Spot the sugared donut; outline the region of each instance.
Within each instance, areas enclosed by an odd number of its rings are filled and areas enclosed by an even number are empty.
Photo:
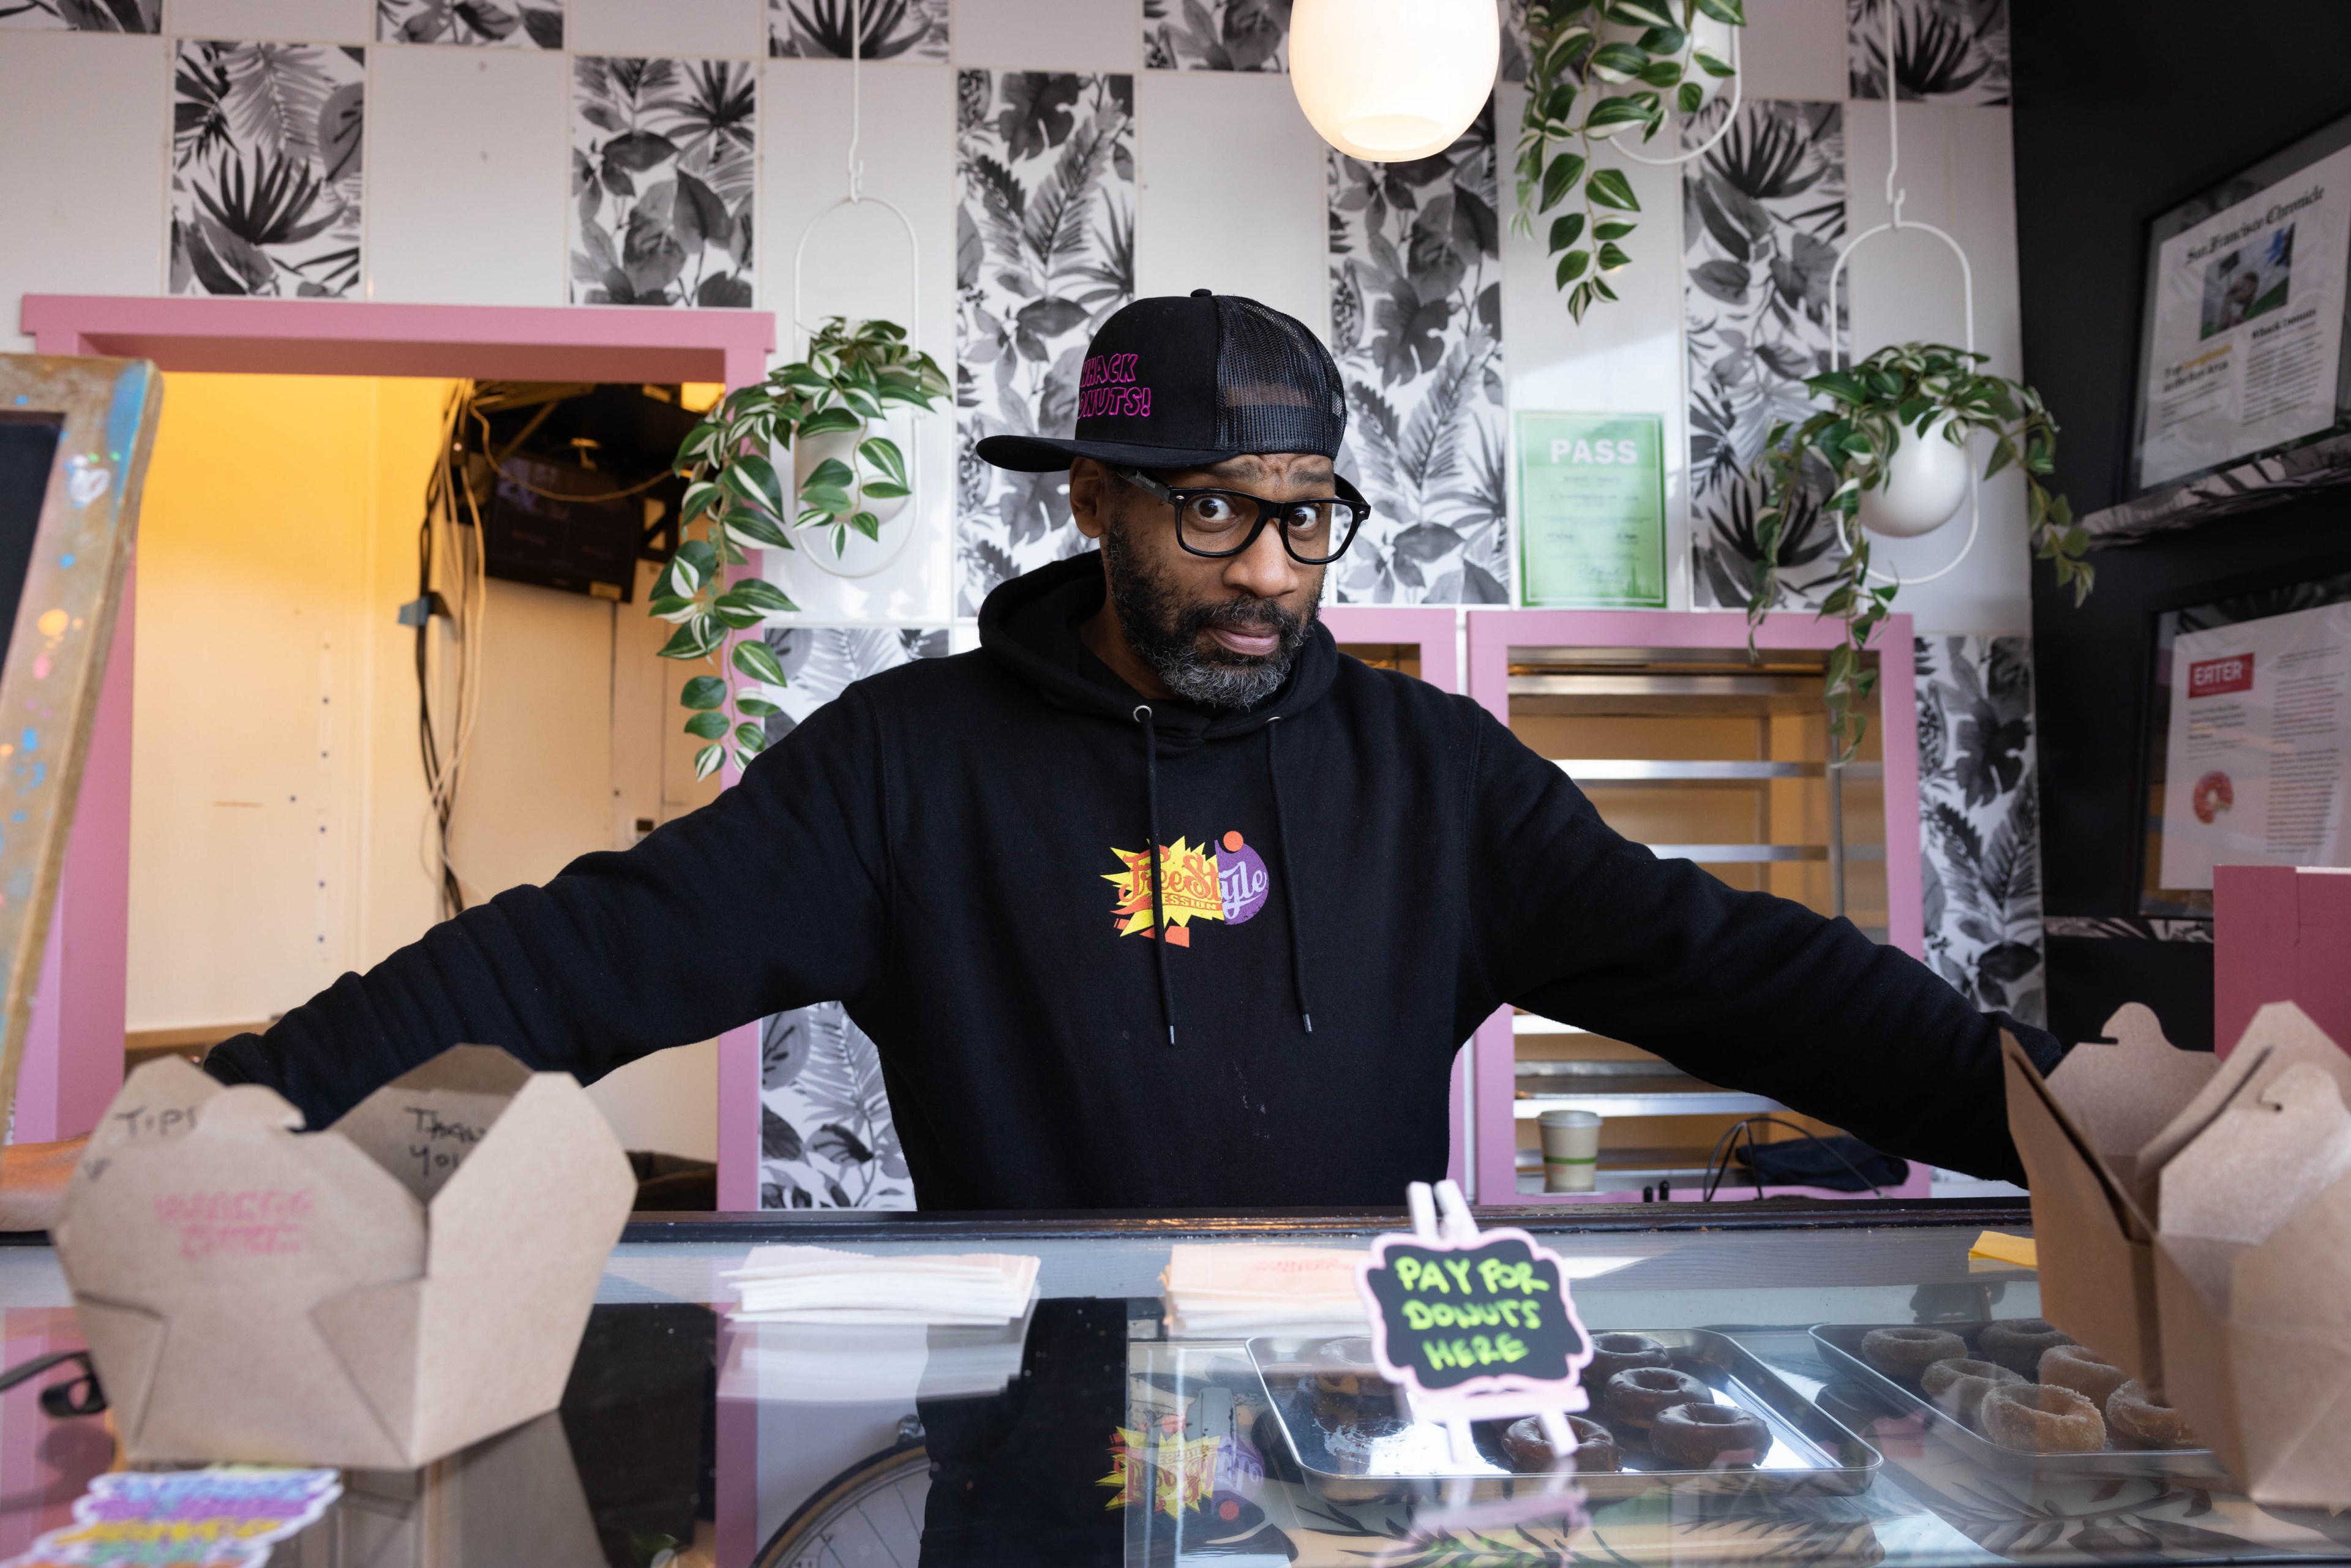
[[[1669,1365],[1669,1356],[1661,1343],[1647,1335],[1627,1333],[1605,1333],[1593,1335],[1593,1356],[1582,1374],[1581,1382],[1602,1390],[1617,1373],[1642,1367],[1666,1367]]]
[[[2109,1398],[2123,1384],[2131,1381],[2127,1373],[2107,1363],[2080,1344],[2071,1343],[2053,1346],[2043,1353],[2038,1364],[2038,1380],[2043,1384],[2066,1387],[2085,1396],[2103,1409]]]
[[[1707,1385],[1688,1374],[1665,1367],[1637,1367],[1615,1374],[1605,1386],[1606,1413],[1630,1427],[1647,1430],[1660,1411],[1675,1405],[1712,1403],[1713,1395]]]
[[[2140,1381],[2129,1379],[2118,1385],[2105,1402],[2105,1421],[2117,1448],[2139,1449],[2194,1448],[2202,1445],[2182,1416],[2173,1408],[2153,1403]]]
[[[1546,1473],[1554,1468],[1555,1457],[1538,1417],[1529,1416],[1510,1425],[1499,1442],[1512,1468],[1520,1473]],[[1613,1435],[1598,1422],[1570,1415],[1566,1419],[1577,1444],[1573,1453],[1573,1469],[1580,1474],[1618,1471],[1622,1456]]]
[[[1878,1371],[1898,1381],[1916,1385],[1926,1367],[1937,1362],[1967,1357],[1968,1350],[1964,1341],[1954,1333],[1925,1327],[1897,1327],[1875,1329],[1864,1336],[1859,1348],[1863,1359]]]
[[[2076,1391],[2058,1386],[2022,1383],[1997,1387],[1985,1396],[1978,1412],[1979,1428],[1993,1442],[2006,1448],[2038,1453],[2093,1452],[2105,1448],[2106,1427],[2097,1406]]]
[[[2069,1336],[2042,1319],[1998,1321],[1989,1324],[1978,1333],[1981,1358],[1998,1363],[2031,1379],[2037,1375],[2041,1356],[2051,1348],[2074,1343]]]
[[[2025,1379],[2007,1368],[1979,1360],[1956,1358],[1930,1364],[1919,1376],[1920,1388],[1928,1399],[1940,1409],[1972,1427],[1983,1397],[1995,1387],[2025,1383]]]
[[[1769,1451],[1771,1440],[1768,1427],[1758,1416],[1738,1406],[1709,1402],[1676,1405],[1658,1411],[1649,1430],[1650,1448],[1659,1459],[1681,1470],[1758,1466]]]

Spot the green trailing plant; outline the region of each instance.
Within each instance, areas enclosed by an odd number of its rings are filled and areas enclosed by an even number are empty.
[[[1963,450],[1978,434],[1990,437],[1986,480],[2012,465],[2022,471],[2027,490],[2030,538],[2037,556],[2052,562],[2059,586],[2072,585],[2078,606],[2094,586],[2086,530],[2075,523],[2066,497],[2049,489],[2057,429],[2036,391],[1982,371],[1988,356],[1945,346],[1913,342],[1883,348],[1850,368],[1811,377],[1803,384],[1823,408],[1799,423],[1782,420],[1771,426],[1761,461],[1766,502],[1756,517],[1757,561],[1749,611],[1750,653],[1756,632],[1778,598],[1782,547],[1813,492],[1805,469],[1814,462],[1824,466],[1834,484],[1818,508],[1834,525],[1843,549],[1819,614],[1842,620],[1845,635],[1829,655],[1824,685],[1832,755],[1839,763],[1851,760],[1866,728],[1865,704],[1876,689],[1876,673],[1861,657],[1874,632],[1890,612],[1898,584],[1869,582],[1870,538],[1858,518],[1864,493],[1886,487],[1891,459],[1903,440],[1948,440]]]
[[[1531,236],[1535,219],[1566,204],[1571,209],[1551,218],[1545,243],[1571,314],[1578,322],[1593,303],[1618,298],[1606,276],[1632,260],[1620,243],[1635,230],[1639,204],[1623,170],[1596,162],[1606,142],[1638,129],[1643,142],[1656,137],[1668,112],[1695,113],[1704,102],[1703,78],[1727,79],[1734,74],[1730,62],[1697,46],[1695,30],[1700,16],[1729,27],[1745,26],[1740,0],[1527,0],[1528,93],[1517,150],[1515,231]]]
[[[686,732],[705,743],[695,754],[696,777],[705,778],[729,758],[743,767],[765,747],[764,719],[781,711],[772,702],[743,688],[743,682],[784,685],[781,664],[757,631],[768,616],[797,608],[778,587],[758,576],[731,574],[756,548],[794,549],[796,531],[823,529],[838,555],[853,533],[878,539],[880,524],[868,504],[910,495],[907,462],[898,444],[871,430],[893,403],[928,412],[950,392],[946,376],[931,358],[909,346],[904,328],[882,319],[854,323],[834,316],[811,339],[807,358],[778,368],[760,382],[730,392],[710,409],[680,446],[674,470],[688,481],[681,507],[680,544],[655,583],[649,612],[678,628],[659,653],[666,658],[711,662],[718,673],[693,675],[681,689]],[[845,435],[850,460],[829,456],[802,476],[796,497],[769,455],[810,437]]]

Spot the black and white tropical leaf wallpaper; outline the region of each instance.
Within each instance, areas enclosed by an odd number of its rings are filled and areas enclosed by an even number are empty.
[[[0,29],[104,32],[152,35],[161,32],[162,0],[0,0]]]
[[[883,1082],[876,1046],[835,1001],[770,1016],[762,1022],[761,1208],[824,1207],[913,1208],[914,1196]],[[787,674],[787,685],[766,691],[786,712],[765,722],[772,744],[853,682],[921,658],[944,657],[949,645],[946,627],[787,627],[769,628],[762,634]]]
[[[1144,57],[1148,68],[1284,72],[1287,68],[1287,38],[1291,0],[1144,0]]]
[[[561,50],[564,40],[564,0],[377,0],[377,40],[388,43],[440,44]]]
[[[1747,100],[1728,133],[1701,157],[1683,166],[1684,300],[1689,428],[1689,525],[1693,553],[1693,601],[1698,606],[1740,607],[1751,598],[1761,487],[1750,476],[1774,422],[1806,418],[1811,405],[1802,381],[1831,368],[1830,278],[1845,231],[1845,175],[1841,103]],[[1814,506],[1801,506],[1782,545],[1782,602],[1815,606],[1835,564],[1835,532]],[[1711,136],[1729,106],[1718,101],[1693,118],[1692,138]],[[1816,495],[1828,488],[1824,470]]]
[[[1374,514],[1337,568],[1336,598],[1347,603],[1508,603],[1507,425],[1501,359],[1500,270],[1493,111],[1491,102],[1468,132],[1446,152],[1423,160],[1377,164],[1327,153],[1332,350],[1347,388],[1350,423],[1339,465],[1373,503]]]
[[[1003,433],[1067,435],[1073,427],[1083,351],[1097,326],[1134,297],[1134,78],[1128,76],[965,69],[957,76],[956,237],[957,614],[975,615],[987,593],[1001,581],[1081,549],[1066,502],[1066,473],[1018,474],[987,465],[973,450],[979,439]]]
[[[174,56],[169,281],[173,295],[341,298],[352,293],[361,274],[365,51],[358,47],[273,42],[217,42],[189,39],[179,42]]]
[[[747,60],[581,57],[573,59],[571,142],[572,235],[569,271],[572,303],[747,308],[752,305],[756,99],[755,67]]]
[[[1900,99],[1953,105],[2004,105],[2010,101],[2009,0],[1847,0],[1849,95],[1855,99],[1885,98],[1886,8],[1892,9],[1896,81]]]
[[[2046,1022],[2036,757],[2030,640],[2022,636],[1938,636],[1916,640],[1925,945],[1928,963],[1980,1009],[2004,1009],[2023,1022]]]
[[[942,61],[949,58],[949,0],[862,0],[861,10],[853,10],[852,0],[768,0],[768,52],[778,57],[850,58],[853,49],[860,59]]]

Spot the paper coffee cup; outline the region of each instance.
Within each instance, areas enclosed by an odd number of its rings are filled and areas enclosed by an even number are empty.
[[[1542,1112],[1537,1120],[1542,1143],[1545,1192],[1586,1192],[1595,1190],[1599,1137],[1603,1120],[1597,1113],[1583,1110],[1563,1109]]]

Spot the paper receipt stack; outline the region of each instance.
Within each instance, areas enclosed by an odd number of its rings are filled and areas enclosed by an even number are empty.
[[[752,1249],[742,1266],[723,1274],[737,1290],[739,1301],[729,1315],[737,1322],[812,1324],[988,1325],[1021,1317],[1034,1295],[1040,1260],[1031,1255],[993,1254],[879,1256],[810,1246],[778,1245]]]
[[[1169,1332],[1189,1337],[1236,1337],[1259,1333],[1356,1335],[1368,1332],[1368,1315],[1355,1281],[1365,1252],[1361,1249],[1225,1243],[1176,1244],[1162,1279]]]
[[[53,1238],[122,1442],[133,1461],[244,1461],[405,1471],[558,1406],[604,1264],[634,1202],[635,1178],[606,1121],[568,1073],[535,1073],[496,1048],[461,1045],[384,1086],[325,1131],[301,1134],[302,1115],[271,1089],[223,1085],[175,1057],[133,1072],[96,1132],[68,1186]]]
[[[2172,1048],[2147,1008],[2126,1006],[2106,1025],[2114,1042],[2078,1044],[2044,1081],[2012,1038],[2003,1040],[2011,1129],[2030,1179],[2043,1315],[2168,1398],[2257,1502],[2327,1507],[2351,1506],[2351,1060],[2291,1002],[2262,1007],[2227,1060]]]

